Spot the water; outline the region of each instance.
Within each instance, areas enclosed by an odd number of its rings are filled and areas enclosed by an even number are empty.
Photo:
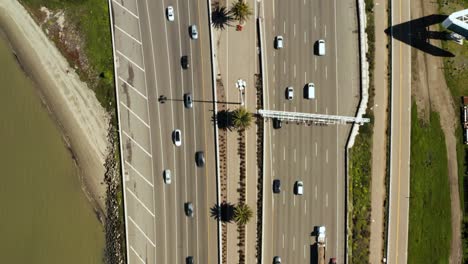
[[[35,89],[17,64],[6,41],[0,37],[0,183],[0,263],[17,264],[84,264],[103,263],[104,232],[81,188],[77,169],[74,165],[70,154],[63,143],[60,132],[42,105]]]

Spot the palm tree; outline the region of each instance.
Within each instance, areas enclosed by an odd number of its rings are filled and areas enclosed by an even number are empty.
[[[243,107],[240,107],[233,112],[232,121],[233,124],[237,129],[242,130],[249,128],[251,124],[253,117],[253,115]]]
[[[232,26],[231,23],[234,20],[232,16],[231,17],[231,12],[227,10],[227,8],[218,4],[216,4],[212,12],[212,23],[214,27],[214,28],[224,30],[226,25],[227,26]]]
[[[246,3],[242,0],[238,0],[237,2],[233,3],[230,12],[233,16],[233,18],[239,21],[239,23],[241,23],[247,20],[253,13],[247,3]]]
[[[246,204],[240,204],[235,208],[234,213],[234,219],[239,225],[243,225],[242,226],[247,224],[253,215],[253,212],[250,207]]]

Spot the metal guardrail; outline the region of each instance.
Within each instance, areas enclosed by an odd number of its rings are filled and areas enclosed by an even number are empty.
[[[213,99],[213,105],[214,113],[218,113],[217,106],[217,92],[215,67],[216,65],[214,46],[212,27],[212,5],[211,0],[207,0],[208,10],[208,24],[210,39],[210,52],[212,81]],[[220,177],[220,173],[219,164],[220,164],[219,157],[219,132],[218,123],[214,121],[215,148],[216,159],[216,189],[217,197],[216,202],[218,206],[220,205],[221,195]],[[222,260],[222,237],[222,228],[220,219],[217,220],[218,242],[218,250],[217,254],[218,258],[217,264],[221,264]]]
[[[263,18],[259,17],[257,21],[259,33],[260,51],[260,58],[262,85],[263,93],[262,91],[263,100],[264,105],[265,103],[265,93],[266,89],[265,72],[264,53],[265,51],[263,37]],[[262,190],[262,219],[261,242],[260,263],[263,263],[264,257],[264,235],[265,205],[266,189],[263,185]],[[266,130],[264,127],[263,132],[263,174],[262,176],[265,180],[265,166],[266,162],[265,161],[266,146],[265,139],[266,134]]]

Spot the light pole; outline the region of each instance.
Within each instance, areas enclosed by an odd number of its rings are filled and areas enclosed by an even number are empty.
[[[239,79],[236,83],[236,87],[239,89],[241,102],[241,106],[244,106],[244,100],[243,95],[244,97],[244,92],[246,85],[246,81],[241,79]]]

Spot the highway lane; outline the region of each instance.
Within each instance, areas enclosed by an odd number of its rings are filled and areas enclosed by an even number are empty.
[[[116,50],[123,49],[118,60],[118,68],[119,81],[127,85],[118,91],[129,107],[120,107],[120,122],[122,126],[123,141],[122,146],[124,159],[123,167],[126,178],[125,207],[127,214],[129,263],[185,263],[186,256],[193,256],[196,263],[212,263],[217,261],[217,223],[209,217],[209,210],[216,202],[216,188],[214,150],[214,130],[211,122],[212,104],[197,102],[199,100],[212,101],[211,70],[209,43],[208,15],[205,1],[161,0],[156,1],[138,0],[135,6],[126,2],[113,2],[116,27],[121,28],[127,42],[116,42]],[[204,168],[198,168],[195,163],[195,152],[201,150],[205,152],[206,163]],[[176,147],[172,141],[171,136],[173,129],[180,129],[182,133],[182,147]],[[191,92],[195,101],[192,109],[185,109],[182,99],[185,92]],[[190,39],[188,29],[190,24],[197,24],[199,31],[199,40]],[[185,217],[184,206],[185,202],[192,202],[195,210],[194,218]],[[166,21],[165,10],[169,4],[175,8],[175,22]],[[172,184],[164,184],[162,175],[164,169],[170,169],[172,174]],[[182,55],[190,56],[190,69],[183,70],[180,61]],[[157,102],[162,94],[169,99],[163,103]]]
[[[282,1],[273,1],[271,5],[266,5],[264,10],[267,60],[267,82],[266,109],[328,114],[353,115],[357,104],[358,90],[349,87],[358,87],[357,35],[348,30],[354,26],[356,31],[356,18],[348,15],[354,4],[351,0],[345,4],[337,6],[335,1],[324,2],[296,0],[286,3]],[[272,203],[265,208],[271,208],[270,213],[266,209],[264,259],[269,262],[277,254],[286,262],[297,263],[310,263],[310,245],[316,241],[311,235],[314,226],[323,225],[327,226],[327,257],[344,258],[344,213],[344,147],[349,127],[317,127],[283,123],[283,129],[272,131],[271,124],[267,125],[267,143],[271,153],[266,152],[269,172],[265,181],[266,200]],[[325,39],[327,44],[327,55],[322,57],[313,55],[313,45],[317,39]],[[303,87],[309,82],[314,82],[316,87],[316,100],[303,100]],[[302,180],[304,184],[304,196],[298,196],[292,194],[295,180]],[[283,35],[286,47],[278,51],[273,48],[275,35]],[[281,179],[282,193],[272,194],[271,183],[273,179]],[[287,86],[293,86],[295,90],[295,98],[291,102],[285,99],[285,90]],[[338,42],[336,34],[340,34],[338,38],[348,42]],[[344,65],[338,64],[338,57]]]
[[[388,230],[387,263],[403,264],[407,263],[408,236],[408,229],[410,186],[410,165],[411,109],[411,50],[410,46],[395,39],[392,39],[392,75],[391,130],[390,175],[389,221]],[[392,26],[404,23],[410,21],[410,1],[394,0],[391,7],[392,17]],[[410,34],[409,24],[407,27],[399,27],[399,34]]]

